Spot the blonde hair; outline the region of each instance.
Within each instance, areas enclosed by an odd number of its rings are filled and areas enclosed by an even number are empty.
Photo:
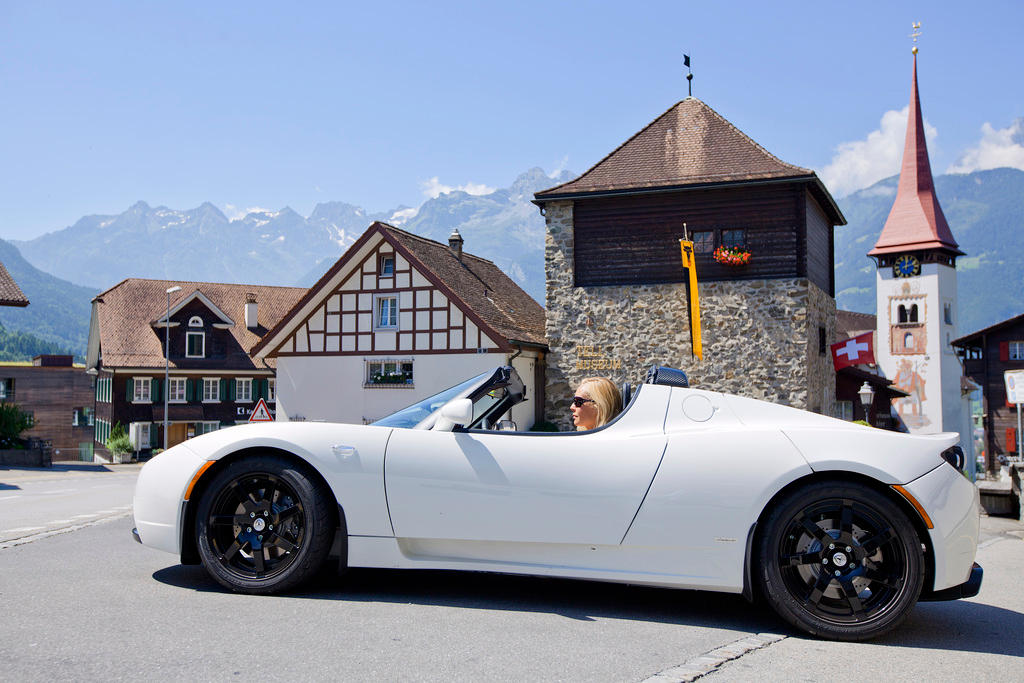
[[[579,389],[585,389],[594,401],[598,412],[595,428],[605,425],[622,411],[622,400],[620,391],[611,380],[605,377],[587,377],[580,382]]]

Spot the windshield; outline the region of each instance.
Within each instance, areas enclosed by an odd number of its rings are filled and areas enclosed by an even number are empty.
[[[403,428],[417,428],[428,429],[433,423],[433,419],[429,419],[446,403],[452,399],[466,396],[475,387],[493,374],[493,370],[489,370],[448,389],[420,401],[398,411],[371,424],[375,426],[381,426]]]

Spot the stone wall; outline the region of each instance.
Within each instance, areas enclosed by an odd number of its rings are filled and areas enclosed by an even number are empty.
[[[693,387],[742,395],[831,415],[835,393],[835,377],[827,344],[835,337],[835,300],[806,279],[790,279],[706,282],[699,284],[704,354],[703,361],[691,356],[687,294],[684,283],[630,286],[573,287],[572,202],[547,203],[546,272],[547,336],[548,340],[546,417],[564,430],[572,429],[569,402],[580,379],[592,375],[607,376],[617,383],[640,383],[649,367],[656,364],[684,369]],[[819,327],[823,327],[827,348],[820,352]]]

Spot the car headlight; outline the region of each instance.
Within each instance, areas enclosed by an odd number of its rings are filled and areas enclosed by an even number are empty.
[[[965,456],[962,449],[959,445],[955,445],[941,452],[941,457],[948,463],[958,470],[963,472],[965,463]]]

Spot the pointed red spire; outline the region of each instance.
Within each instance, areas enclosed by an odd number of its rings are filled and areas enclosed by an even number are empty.
[[[962,254],[951,232],[935,193],[926,142],[918,91],[916,52],[914,56],[912,85],[905,145],[896,199],[878,240],[870,252],[870,256],[913,250],[940,248],[958,254]]]

